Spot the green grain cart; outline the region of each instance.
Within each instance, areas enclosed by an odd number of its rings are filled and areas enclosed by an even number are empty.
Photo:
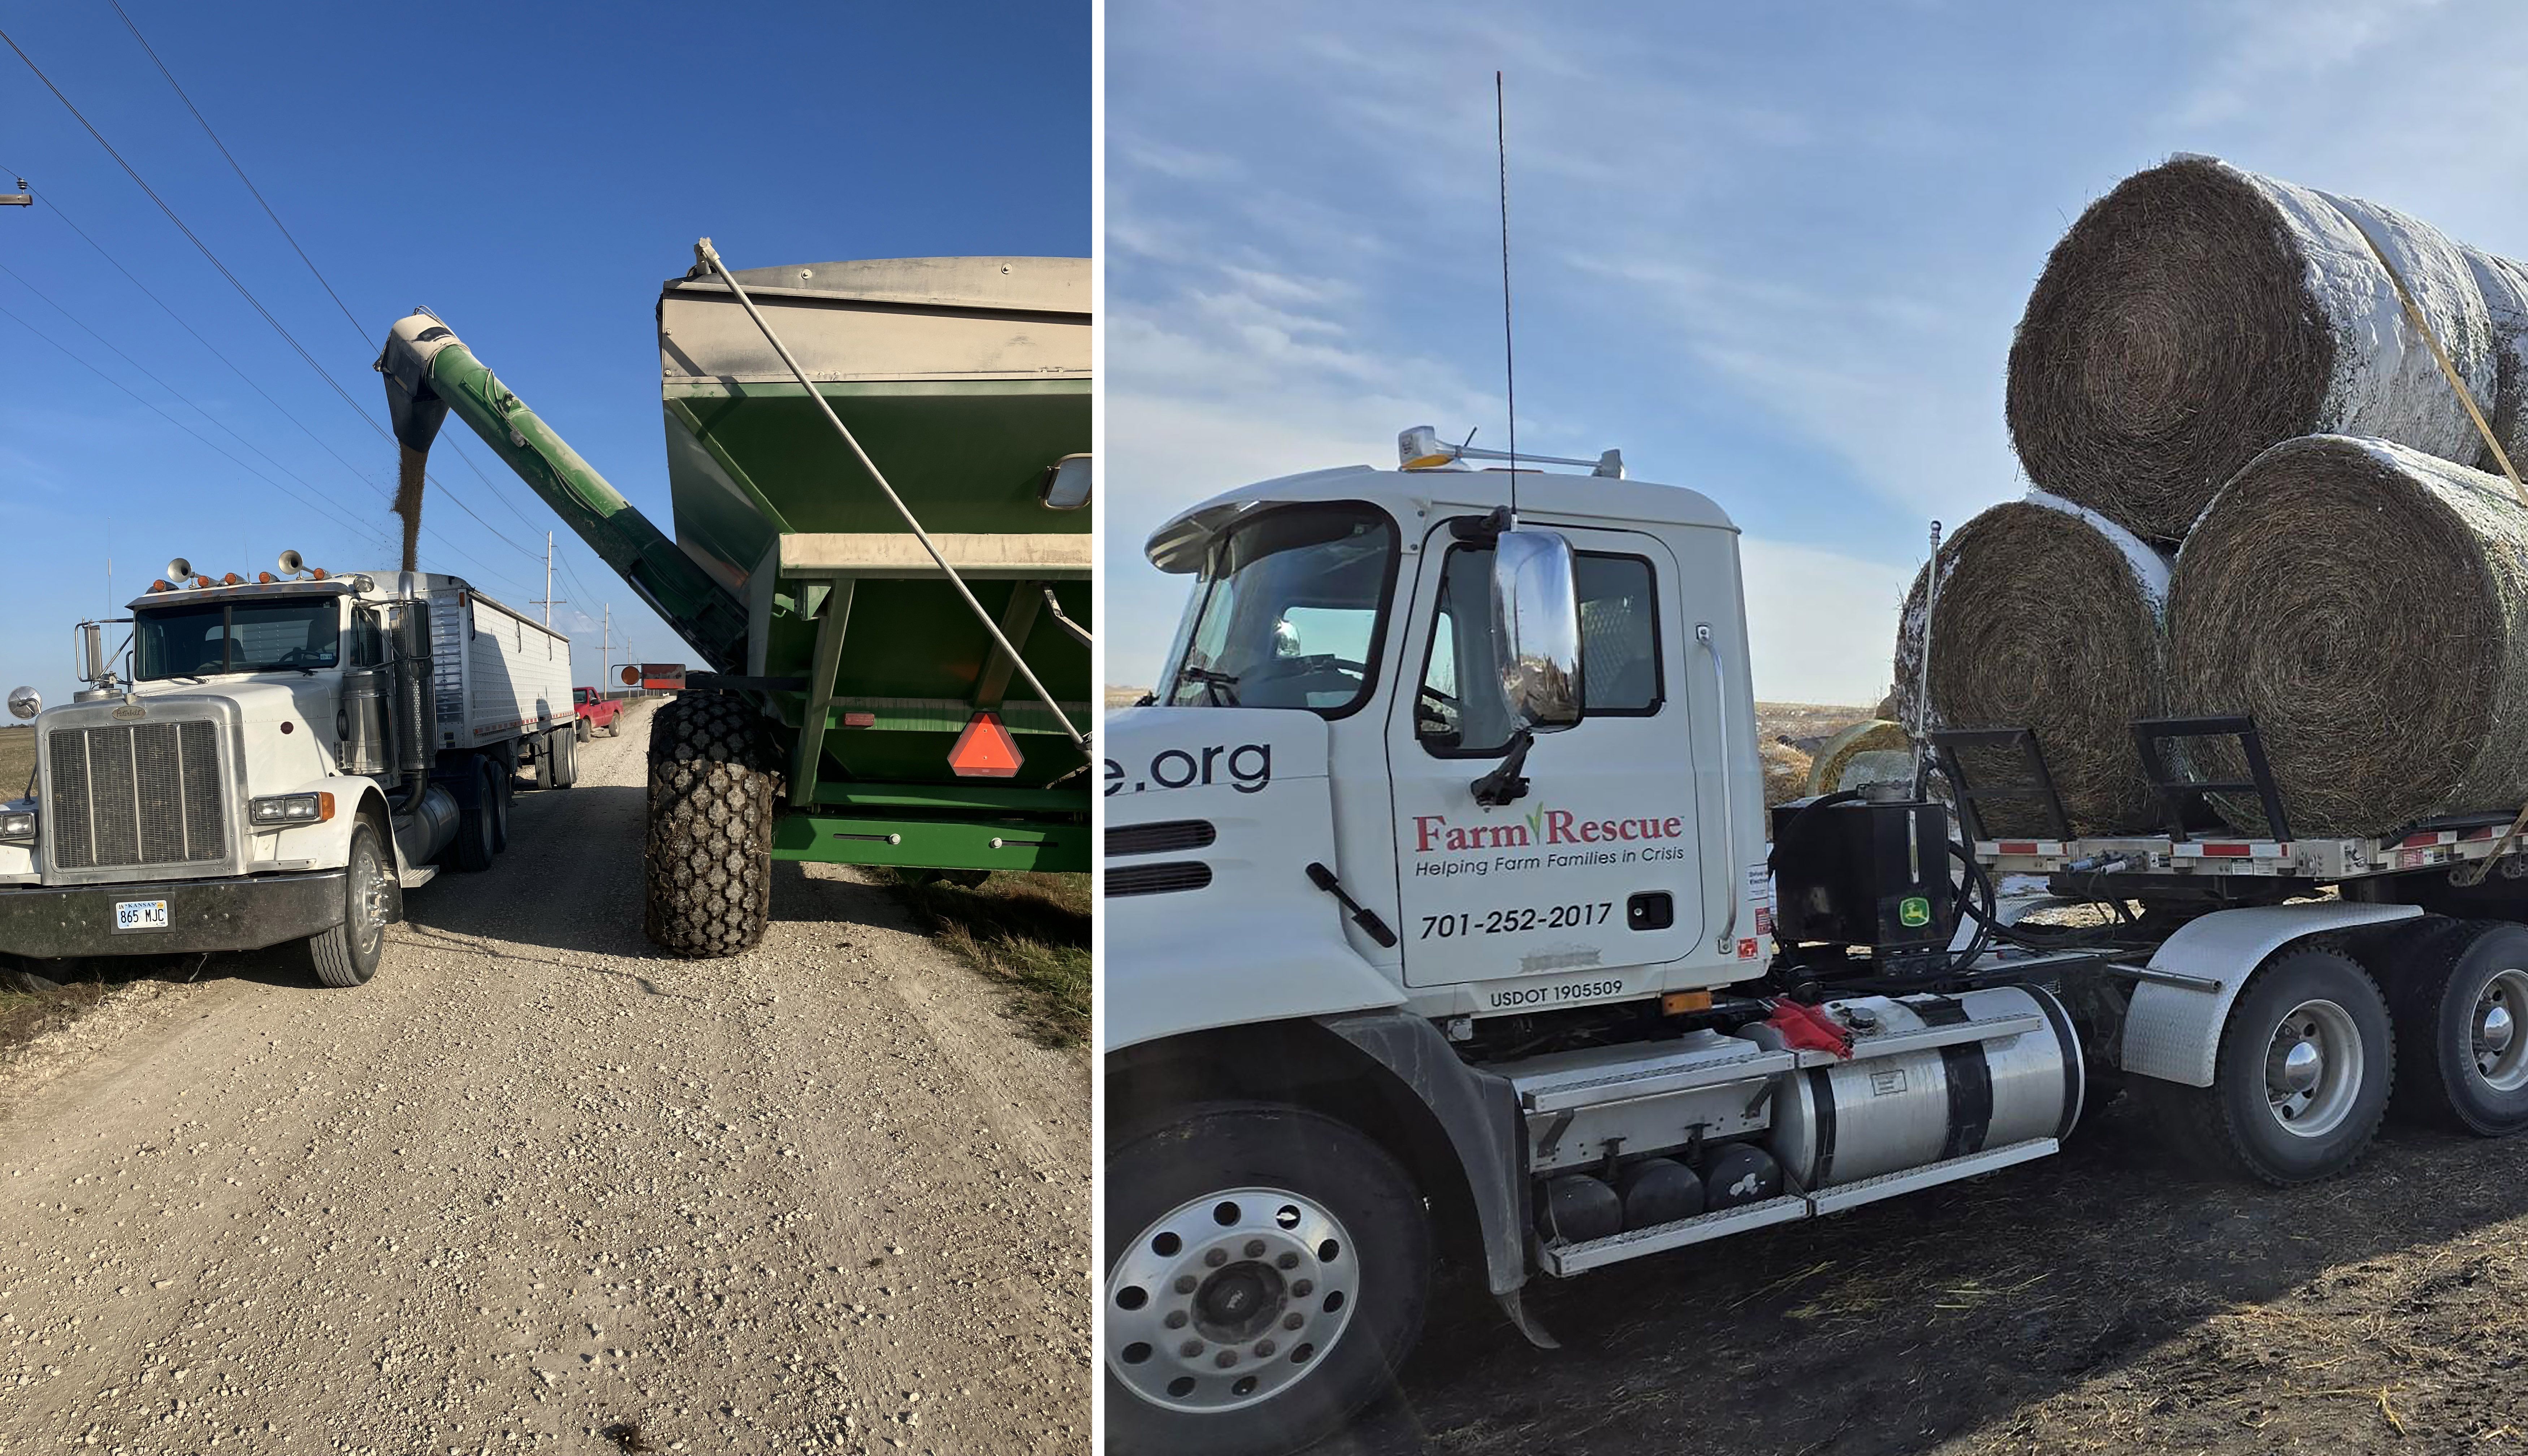
[[[662,410],[676,535],[661,535],[427,310],[396,322],[378,365],[412,476],[448,413],[459,416],[681,635],[707,665],[653,720],[646,858],[646,929],[661,948],[691,957],[735,954],[760,939],[768,915],[770,859],[816,859],[975,876],[997,869],[1085,870],[1089,865],[1090,273],[1086,259],[973,257],[852,261],[729,272],[705,239],[692,272],[663,285],[658,307]]]

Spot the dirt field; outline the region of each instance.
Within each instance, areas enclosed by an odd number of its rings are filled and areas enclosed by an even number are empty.
[[[1664,1451],[1762,1456],[1949,1453],[2514,1451],[2528,1444],[2528,1398],[2517,1386],[2528,1336],[2528,1139],[2488,1144],[2396,1124],[2351,1174],[2309,1191],[2268,1193],[2174,1175],[2135,1118],[2111,1105],[2057,1159],[1825,1220],[1745,1235],[1699,1258],[1688,1251],[1528,1289],[1528,1306],[1566,1348],[1531,1350],[1477,1289],[1455,1282],[1439,1301],[1401,1391],[1325,1452],[1628,1456]]]
[[[142,981],[14,1058],[0,1086],[0,1451],[690,1451],[1076,1452],[1087,1450],[1087,1073],[1081,1053],[1044,1047],[1000,991],[912,925],[894,894],[830,866],[781,866],[766,944],[731,962],[659,960],[638,931],[644,704],[621,736],[583,747],[581,788],[517,797],[509,849],[493,871],[413,891],[377,981],[357,991],[319,991],[281,954],[214,958],[195,981]]]

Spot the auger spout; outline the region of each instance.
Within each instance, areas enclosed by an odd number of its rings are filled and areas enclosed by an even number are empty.
[[[748,623],[745,606],[689,557],[515,395],[434,314],[418,309],[393,325],[376,367],[384,375],[395,437],[407,455],[398,510],[404,512],[408,555],[418,528],[421,464],[448,412],[454,412],[687,642],[714,670],[744,671]]]

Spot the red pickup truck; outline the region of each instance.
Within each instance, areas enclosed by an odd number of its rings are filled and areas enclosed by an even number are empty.
[[[603,697],[595,688],[575,687],[572,692],[577,720],[576,736],[583,743],[601,729],[608,736],[616,736],[615,724],[622,708],[621,701]]]

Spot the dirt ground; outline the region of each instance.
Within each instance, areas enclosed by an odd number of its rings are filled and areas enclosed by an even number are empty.
[[[1825,1219],[1528,1288],[1528,1307],[1565,1345],[1558,1353],[1532,1350],[1465,1280],[1450,1282],[1394,1398],[1322,1452],[1627,1456],[1650,1450],[1749,1456],[2037,1453],[2515,1452],[2528,1444],[2528,1140],[2487,1143],[2396,1123],[2351,1173],[2312,1189],[2275,1193],[2196,1180],[2171,1170],[2138,1118],[2110,1103],[2057,1159]]]
[[[509,849],[493,870],[413,891],[377,980],[356,991],[319,991],[280,953],[213,958],[195,980],[144,980],[13,1057],[0,1088],[0,1450],[456,1452],[777,1451],[1078,1452],[1088,1448],[1088,1080],[1084,1054],[1039,1045],[993,986],[910,925],[893,895],[833,866],[780,866],[768,939],[749,956],[713,962],[659,959],[638,929],[645,703],[620,737],[584,746],[580,788],[517,796]]]

